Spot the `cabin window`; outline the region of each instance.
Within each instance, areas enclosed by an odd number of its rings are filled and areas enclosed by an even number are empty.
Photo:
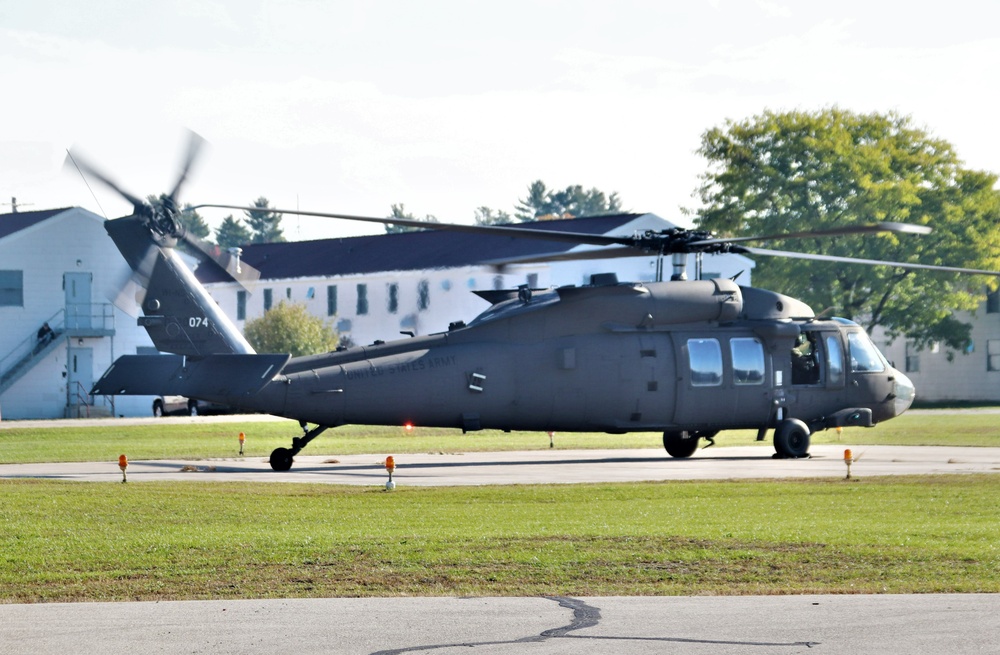
[[[859,332],[848,332],[848,338],[852,372],[881,372],[886,369],[877,350],[870,340],[867,335]]]
[[[825,340],[827,355],[828,381],[829,385],[838,386],[843,385],[844,381],[844,369],[842,347],[838,336],[828,335]]]
[[[273,293],[272,289],[268,288],[263,290],[263,306],[265,312],[270,310],[273,304]]]
[[[723,369],[721,349],[718,339],[689,339],[687,345],[692,386],[721,386]]]
[[[367,284],[357,284],[357,285],[356,315],[367,315],[368,309]]]
[[[0,306],[10,306],[23,307],[24,303],[23,284],[23,270],[0,270]]]
[[[337,303],[337,285],[327,285],[327,315],[332,316],[336,315],[338,310]]]
[[[735,385],[753,385],[762,384],[764,380],[765,366],[764,352],[762,344],[756,338],[733,338],[730,343],[733,366],[733,374]]]
[[[237,292],[237,305],[236,309],[237,315],[237,320],[246,320],[246,306],[247,292],[242,290]]]
[[[394,283],[387,284],[387,309],[390,314],[394,314],[398,312],[398,284]]]

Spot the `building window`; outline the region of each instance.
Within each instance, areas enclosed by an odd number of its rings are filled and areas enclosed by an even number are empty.
[[[329,285],[327,288],[327,315],[332,316],[336,315],[338,311],[337,302],[337,285]]]
[[[912,344],[907,343],[905,347],[905,372],[909,373],[914,372],[920,372],[920,359],[919,352]]]
[[[23,270],[0,270],[0,306],[14,306],[23,307]]]
[[[263,304],[265,312],[270,310],[273,304],[273,294],[272,289],[268,288],[263,290]]]
[[[387,309],[390,314],[395,314],[398,310],[398,284],[394,283],[387,284]]]
[[[292,292],[291,288],[286,288],[286,298],[290,300],[291,300]]]
[[[538,289],[538,273],[531,273],[526,276],[526,283],[530,289]]]
[[[357,284],[357,292],[356,315],[367,315],[368,311],[367,284]]]
[[[987,371],[1000,372],[1000,339],[987,340]]]
[[[987,313],[1000,313],[1000,288],[998,290],[988,293],[987,297],[986,310]]]
[[[418,310],[423,311],[429,309],[429,284],[427,280],[421,280],[418,284]]]
[[[247,292],[242,290],[237,292],[237,306],[236,310],[237,314],[237,320],[245,320],[246,316],[246,306]]]

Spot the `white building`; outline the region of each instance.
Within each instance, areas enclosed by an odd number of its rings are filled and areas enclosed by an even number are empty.
[[[153,350],[146,331],[136,326],[136,320],[108,302],[106,293],[127,278],[128,268],[103,227],[104,218],[79,208],[0,214],[0,415],[3,419],[54,418],[101,415],[149,415],[152,399],[145,397],[92,397],[87,395],[95,380],[118,355]],[[47,323],[53,333],[40,343],[38,336],[40,327]]]
[[[880,347],[889,359],[909,376],[916,386],[918,402],[1000,402],[1000,291],[994,291],[975,314],[957,313],[956,319],[972,324],[970,347],[963,353],[952,352],[943,347],[932,347],[919,350],[912,344],[901,338],[892,343],[879,343]]]

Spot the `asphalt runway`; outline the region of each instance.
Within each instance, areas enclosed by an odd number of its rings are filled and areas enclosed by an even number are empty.
[[[62,652],[83,654],[150,653],[486,653],[659,653],[704,654],[787,653],[1000,653],[1000,594],[922,595],[588,598],[379,598],[0,605],[0,652],[28,654]],[[770,446],[700,449],[694,458],[675,461],[660,450],[552,450],[527,452],[397,455],[393,480],[400,486],[573,483],[607,481],[762,478],[846,477],[843,450],[853,451],[852,477],[913,474],[1000,473],[1000,448],[854,446],[848,443],[812,447],[811,459],[774,460]],[[164,480],[310,482],[382,486],[388,478],[382,454],[335,457],[299,456],[291,472],[274,473],[263,458],[233,458],[197,461],[132,461],[127,471],[130,484]],[[0,465],[0,477],[121,483],[117,460],[91,463]]]

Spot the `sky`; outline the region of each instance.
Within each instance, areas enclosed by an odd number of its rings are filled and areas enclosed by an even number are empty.
[[[478,206],[511,212],[535,179],[557,189],[576,184],[618,193],[628,211],[651,212],[680,224],[691,224],[681,208],[698,211],[694,192],[708,164],[696,153],[704,131],[770,111],[815,111],[834,106],[858,112],[899,112],[953,146],[969,168],[1000,172],[1000,130],[997,125],[1000,69],[1000,1],[844,0],[834,4],[787,0],[446,1],[242,0],[0,0],[0,203],[16,197],[22,211],[78,205],[110,218],[130,213],[130,206],[111,191],[87,184],[63,165],[68,147],[82,154],[135,195],[159,194],[172,188],[190,129],[209,142],[181,196],[184,203],[246,204],[263,195],[274,207],[384,216],[399,202],[417,216],[434,215],[441,221],[470,223]],[[379,226],[287,216],[282,224],[290,240],[379,233]],[[201,211],[214,228],[229,212]]]

